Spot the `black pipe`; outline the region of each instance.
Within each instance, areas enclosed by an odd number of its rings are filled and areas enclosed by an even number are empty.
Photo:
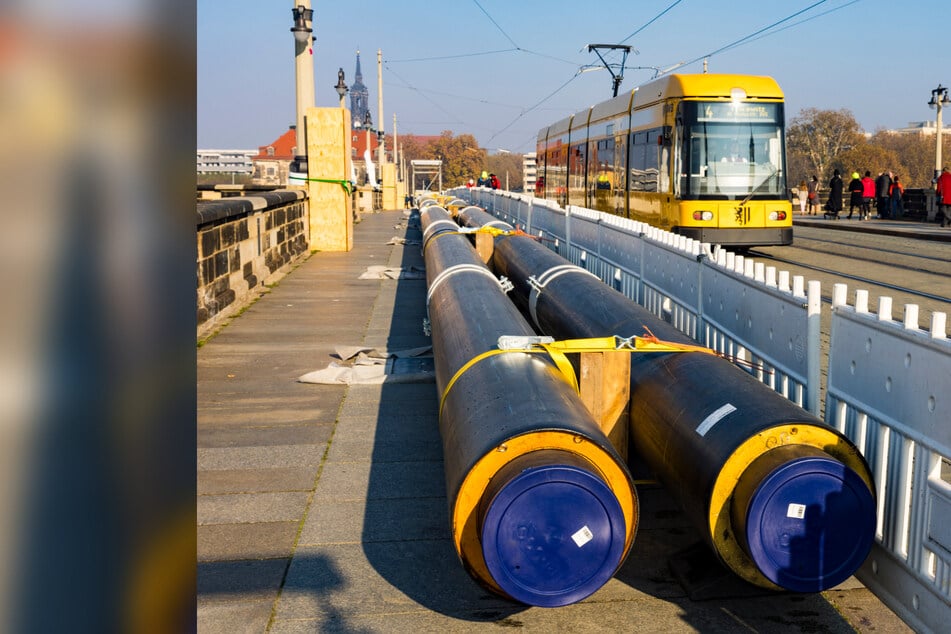
[[[876,512],[874,486],[869,468],[856,447],[843,435],[723,358],[701,352],[631,353],[631,437],[632,445],[671,493],[725,565],[747,581],[763,587],[808,592],[825,590],[847,579],[866,559],[874,537]],[[515,286],[512,297],[525,313],[533,315],[539,331],[559,339],[592,337],[645,335],[647,329],[662,340],[695,346],[695,342],[590,274],[526,236],[496,237],[492,262],[496,272],[509,278]],[[483,212],[466,209],[460,220],[472,227],[494,218]]]
[[[421,210],[428,289],[427,297],[440,405],[439,423],[443,446],[447,489],[454,545],[463,565],[476,580],[493,591],[528,604],[549,607],[564,605],[584,599],[609,580],[624,560],[633,542],[637,520],[637,499],[626,465],[596,424],[577,395],[546,356],[524,352],[498,352],[499,336],[534,337],[535,333],[506,296],[499,283],[441,207],[431,205]]]

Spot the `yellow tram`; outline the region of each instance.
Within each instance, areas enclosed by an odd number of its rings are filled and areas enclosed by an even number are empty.
[[[537,138],[538,183],[535,194],[554,200],[563,206],[570,204],[628,217],[708,243],[737,247],[761,245],[787,245],[792,243],[792,214],[786,186],[783,92],[771,77],[722,74],[672,74],[638,87],[622,95],[580,111],[541,130]]]

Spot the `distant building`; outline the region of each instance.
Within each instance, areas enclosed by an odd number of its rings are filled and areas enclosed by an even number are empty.
[[[917,134],[923,136],[932,136],[936,134],[937,130],[936,121],[924,121],[920,122],[909,122],[908,126],[904,128],[890,130],[888,131],[894,133],[913,134]],[[951,126],[944,124],[942,126],[942,134],[945,135],[951,133]]]
[[[238,149],[234,150],[200,149],[197,151],[196,170],[198,174],[222,173],[237,174],[248,174],[253,171],[252,158],[258,151]]]
[[[259,147],[258,153],[250,159],[253,165],[252,184],[261,185],[286,185],[288,181],[289,166],[296,153],[296,125],[291,125],[287,131],[269,145]]]
[[[537,152],[523,154],[523,192],[529,194],[534,193],[537,176]]]

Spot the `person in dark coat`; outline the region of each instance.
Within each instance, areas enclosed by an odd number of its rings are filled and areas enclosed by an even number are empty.
[[[827,212],[823,216],[834,219],[838,219],[838,216],[843,207],[843,182],[839,170],[836,169],[829,184],[830,189],[830,193],[827,205]]]
[[[858,172],[853,172],[851,180],[848,187],[850,194],[850,209],[847,219],[852,219],[854,209],[858,207],[859,213],[859,219],[861,219],[863,213],[864,195],[864,186]]]
[[[875,180],[876,190],[877,206],[878,218],[885,219],[889,218],[890,198],[890,191],[892,182],[891,175],[887,170],[883,170]]]

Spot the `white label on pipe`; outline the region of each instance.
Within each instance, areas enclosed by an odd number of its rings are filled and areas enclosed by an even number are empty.
[[[571,536],[574,541],[579,548],[583,546],[594,538],[593,534],[587,526],[584,526]]]
[[[700,424],[696,429],[696,431],[700,436],[704,436],[711,428],[723,418],[736,410],[736,407],[729,403],[727,403],[708,415]]]
[[[790,503],[787,509],[787,517],[797,519],[803,519],[805,515],[806,510],[806,506],[802,504]]]

